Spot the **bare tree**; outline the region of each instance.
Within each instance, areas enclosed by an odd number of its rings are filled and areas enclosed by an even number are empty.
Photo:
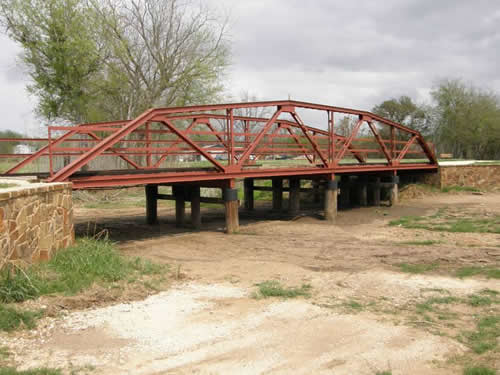
[[[106,69],[103,73],[103,85],[107,91],[107,100],[101,103],[105,110],[116,118],[130,118],[152,106],[178,106],[205,103],[216,99],[222,90],[221,78],[229,59],[229,48],[226,36],[226,22],[217,18],[208,8],[189,0],[181,2],[177,0],[88,0],[95,12],[102,35],[110,49],[110,55],[106,63]]]

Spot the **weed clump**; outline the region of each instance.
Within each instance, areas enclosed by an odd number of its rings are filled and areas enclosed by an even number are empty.
[[[272,280],[270,281],[265,281],[256,285],[258,289],[254,296],[256,298],[279,297],[286,298],[295,298],[300,296],[309,297],[310,295],[310,291],[312,287],[308,284],[303,284],[300,288],[296,287],[285,287],[281,285],[278,281]]]
[[[60,293],[68,295],[73,295],[89,287],[95,283],[102,284],[111,283],[126,279],[136,275],[153,275],[165,272],[164,266],[154,264],[150,261],[137,258],[130,260],[120,255],[111,241],[91,238],[82,238],[73,246],[63,251],[57,252],[54,257],[46,263],[33,265],[24,270],[19,268],[8,267],[0,272],[0,302],[6,303],[19,302],[35,298],[41,295]]]

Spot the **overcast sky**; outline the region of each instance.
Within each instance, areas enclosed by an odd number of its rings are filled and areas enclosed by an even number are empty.
[[[232,41],[233,61],[226,83],[228,93],[237,99],[244,90],[264,100],[290,98],[297,100],[368,110],[383,100],[407,94],[418,101],[429,100],[429,91],[436,80],[445,77],[462,78],[467,82],[500,92],[500,0],[494,0],[303,0],[208,0],[221,10],[230,14],[230,36]],[[33,134],[40,124],[33,115],[34,99],[28,96],[25,89],[27,80],[17,62],[18,48],[4,36],[0,36],[0,129],[12,129]]]

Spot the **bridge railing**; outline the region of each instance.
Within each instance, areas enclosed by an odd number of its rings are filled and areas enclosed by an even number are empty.
[[[38,163],[38,172],[41,164],[50,181],[64,181],[74,174],[83,171],[92,171],[116,169],[126,170],[131,169],[148,171],[171,169],[186,171],[202,169],[222,173],[240,171],[251,168],[315,168],[332,169],[346,164],[363,165],[374,163],[394,168],[404,163],[421,164],[437,164],[433,150],[418,132],[370,113],[356,110],[291,101],[243,103],[192,107],[151,109],[132,120],[117,121],[69,126],[48,126],[48,138],[26,139],[0,139],[0,142],[36,143],[38,147],[29,154],[0,154],[1,159],[24,158],[14,165],[6,167],[0,173],[13,174],[25,171],[30,172],[29,167]]]

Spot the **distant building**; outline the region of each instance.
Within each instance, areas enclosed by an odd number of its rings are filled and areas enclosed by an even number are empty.
[[[30,154],[35,152],[35,149],[31,146],[24,144],[19,144],[15,146],[13,152],[15,154]]]

